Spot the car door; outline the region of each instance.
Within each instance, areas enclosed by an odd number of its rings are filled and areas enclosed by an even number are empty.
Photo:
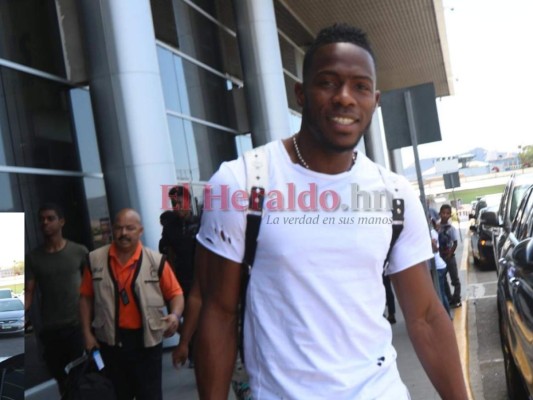
[[[500,288],[503,289],[500,295],[504,294],[504,298],[500,298],[500,310],[505,314],[504,321],[508,344],[516,365],[531,393],[533,393],[533,382],[531,378],[533,373],[533,265],[527,264],[524,260],[516,259],[517,253],[513,253],[517,246],[525,247],[525,240],[532,237],[533,229],[533,187],[531,187],[524,197],[522,202],[517,210],[516,217],[513,222],[511,230],[502,250],[505,260],[502,264],[503,268],[500,277]]]
[[[505,217],[507,205],[509,204],[509,197],[510,197],[514,181],[514,175],[509,181],[506,186],[500,202],[500,205],[497,213],[497,217],[499,226],[493,228],[493,246],[494,258],[496,266],[497,274],[500,270],[499,261],[502,253],[502,249],[505,242],[506,237],[505,232]]]

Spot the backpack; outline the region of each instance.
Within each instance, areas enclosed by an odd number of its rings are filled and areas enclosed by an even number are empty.
[[[453,245],[453,240],[450,230],[451,232],[451,226],[449,225],[444,225],[439,229],[438,236],[439,252],[444,253],[451,249]]]
[[[263,211],[263,205],[264,199],[268,185],[268,161],[264,145],[248,151],[244,154],[244,158],[246,174],[246,188],[249,195],[249,204],[246,217],[245,244],[245,252],[241,271],[242,277],[241,292],[240,319],[239,350],[244,363],[243,341],[243,331],[246,302],[246,294],[257,246],[257,239],[259,232]],[[378,171],[388,191],[393,195],[392,206],[392,233],[390,245],[383,266],[383,273],[387,270],[392,249],[400,234],[403,228],[404,220],[404,200],[393,196],[399,191],[396,187],[392,190],[389,190],[390,186],[396,186],[383,176],[382,169],[378,167]]]
[[[67,373],[66,390],[60,400],[116,400],[115,390],[113,384],[109,378],[105,376],[103,372],[98,370],[94,363],[92,353],[91,356],[84,354],[84,355],[68,364],[64,369]]]

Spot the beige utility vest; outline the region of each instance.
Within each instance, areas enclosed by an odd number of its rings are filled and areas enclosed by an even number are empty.
[[[141,315],[144,343],[144,347],[151,347],[160,343],[163,338],[163,334],[166,324],[161,319],[164,315],[165,303],[160,286],[160,277],[164,266],[165,258],[160,254],[143,247],[138,263],[131,282],[134,299],[129,299],[136,303]],[[111,268],[109,252],[110,244],[95,250],[89,254],[89,265],[92,275],[92,282],[94,290],[94,318],[92,325],[97,339],[112,346],[121,345],[117,336],[119,303],[120,299],[118,285]]]

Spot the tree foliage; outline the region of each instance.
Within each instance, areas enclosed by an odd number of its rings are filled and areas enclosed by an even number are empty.
[[[14,275],[23,275],[24,273],[24,261],[13,261],[13,265]]]
[[[533,145],[527,145],[525,146],[521,146],[521,151],[519,154],[519,156],[522,166],[529,167],[533,166]]]

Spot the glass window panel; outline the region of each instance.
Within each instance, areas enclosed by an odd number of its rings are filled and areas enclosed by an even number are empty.
[[[175,111],[177,111],[181,109],[179,101],[178,84],[176,78],[176,73],[174,65],[174,55],[169,51],[157,45],[157,51],[163,91],[166,108]]]
[[[158,52],[163,90],[167,109],[237,130],[239,129],[239,118],[236,112],[245,113],[243,109],[237,111],[241,93],[231,85],[231,90],[228,90],[227,79],[218,76],[194,64],[175,55],[163,48],[159,48]]]
[[[76,142],[70,115],[69,88],[63,85],[6,68],[0,67],[0,96],[5,95],[0,99],[1,135],[4,164],[7,165],[80,171],[80,165]]]
[[[299,72],[297,68],[298,67],[297,60],[296,51],[292,45],[285,40],[282,36],[278,36],[280,46],[280,50],[283,67],[293,74],[299,77]]]
[[[78,144],[80,160],[83,172],[102,172],[96,137],[96,133],[89,91],[82,89],[73,89],[70,93],[71,104],[73,121]]]
[[[208,126],[168,115],[169,127],[178,179],[185,181],[207,181],[218,168],[222,162],[231,160],[237,158],[237,153],[236,146],[233,134]],[[201,164],[198,159],[202,160]]]
[[[253,149],[252,139],[250,133],[247,134],[235,136],[235,140],[237,149],[238,157],[242,156],[245,152],[250,150]]]
[[[176,17],[176,25],[180,49],[187,54],[204,63],[218,70],[222,70],[226,71],[227,65],[235,65],[236,62],[238,67],[229,68],[231,72],[234,68],[240,70],[240,60],[238,56],[238,45],[236,37],[214,22],[184,2],[180,1],[174,1],[174,13]],[[212,17],[218,19],[217,13],[212,0],[209,0],[197,5]]]
[[[200,179],[200,175],[197,152],[194,138],[193,123],[183,119],[169,116],[168,121],[174,157],[175,161],[176,173],[178,180],[189,181],[197,181]]]
[[[177,33],[175,24],[174,9],[171,1],[150,0],[153,21],[156,38],[176,48],[179,48]]]
[[[105,187],[103,179],[90,178],[83,179],[87,202],[87,207],[91,232],[91,237],[95,248],[111,243],[112,238],[111,223],[107,202]]]
[[[54,0],[0,0],[0,57],[60,76],[65,77],[65,71],[58,20],[56,12],[56,5]]]

